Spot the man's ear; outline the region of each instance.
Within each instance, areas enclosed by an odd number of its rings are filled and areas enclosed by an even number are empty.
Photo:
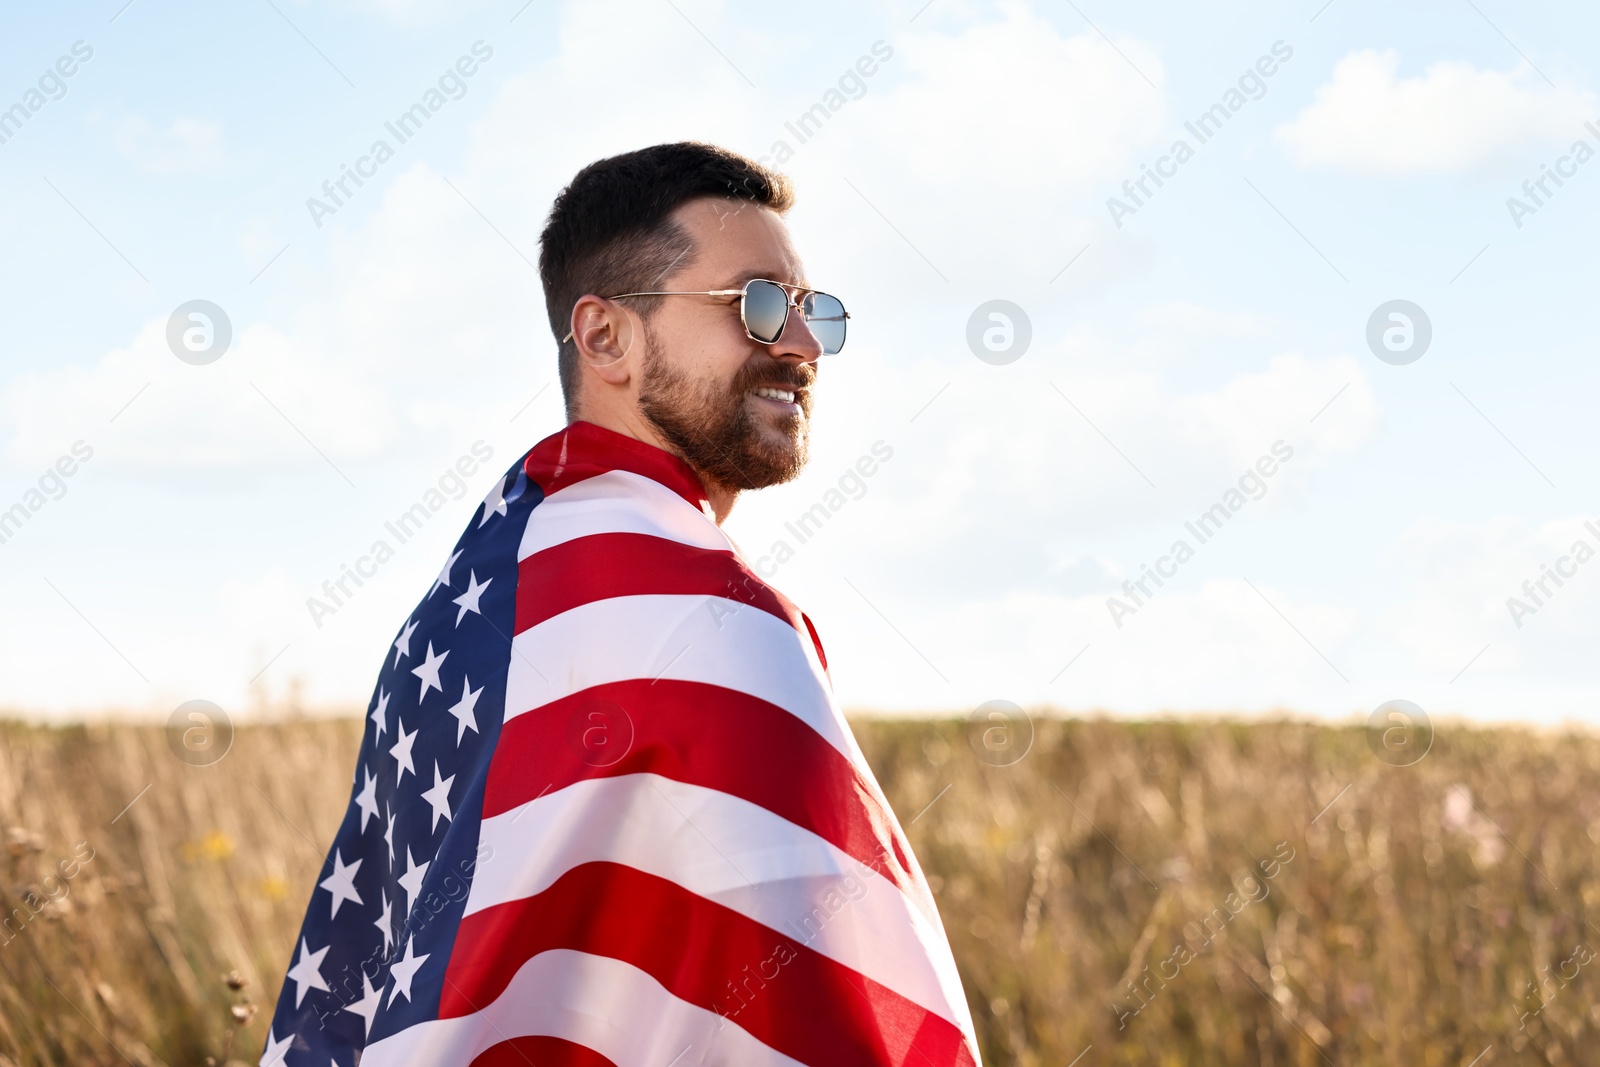
[[[621,304],[587,293],[576,302],[572,315],[571,326],[580,369],[583,374],[593,373],[605,384],[618,386],[626,384],[634,370],[629,357],[637,338],[633,317]]]

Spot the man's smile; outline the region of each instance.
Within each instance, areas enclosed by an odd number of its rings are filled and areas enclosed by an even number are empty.
[[[799,395],[796,390],[773,386],[759,386],[752,390],[750,394],[767,407],[785,414],[798,415],[803,414],[803,408],[798,401]]]

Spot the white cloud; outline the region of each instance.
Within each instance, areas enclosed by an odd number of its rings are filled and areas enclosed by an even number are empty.
[[[779,556],[779,541],[843,567],[872,567],[912,596],[970,601],[1029,590],[1078,591],[1121,570],[1135,570],[1153,535],[1165,547],[1184,522],[1213,504],[1281,438],[1293,451],[1252,511],[1266,514],[1304,498],[1314,473],[1367,444],[1377,433],[1378,405],[1364,365],[1347,356],[1317,359],[1289,352],[1209,389],[1194,391],[1167,377],[1116,365],[1119,344],[1107,339],[1081,343],[1071,372],[1056,373],[1048,350],[1001,369],[979,363],[955,369],[929,361],[894,366],[871,351],[825,366],[820,382],[811,467],[793,485],[741,499],[728,528],[753,557]],[[801,548],[787,524],[796,521],[879,438],[895,453],[870,480],[860,502],[848,505],[820,536]],[[1088,542],[1107,545],[1114,560],[1073,562]],[[1342,388],[1338,402],[1312,424],[1307,421]],[[803,570],[785,570],[784,582]]]
[[[333,456],[372,455],[393,433],[392,415],[346,368],[260,324],[246,327],[219,362],[204,367],[181,363],[167,346],[165,319],[148,321],[127,345],[109,352],[92,368],[73,366],[15,377],[0,397],[0,405],[15,431],[5,451],[6,460],[29,469],[49,462],[71,442],[62,435],[88,437],[92,446],[115,442],[99,452],[99,465],[158,479],[186,481],[207,473],[237,477],[322,463],[307,441]]]
[[[1400,58],[1396,51],[1365,50],[1348,54],[1335,66],[1331,80],[1317,89],[1314,101],[1274,134],[1295,162],[1373,174],[1445,172],[1471,167],[1527,145],[1546,142],[1564,143],[1583,135],[1583,124],[1596,116],[1594,93],[1551,86],[1524,67],[1508,71],[1481,70],[1466,61],[1443,61],[1430,65],[1422,76],[1398,77]]]
[[[1046,704],[1080,714],[1101,710],[1124,714],[1207,712],[1249,715],[1285,710],[1343,715],[1363,706],[1366,696],[1343,682],[1316,649],[1348,670],[1347,643],[1359,633],[1360,612],[1296,598],[1268,585],[1257,591],[1239,579],[1217,579],[1189,591],[1163,591],[1118,630],[1110,623],[1104,594],[1064,597],[1025,590],[921,614],[909,612],[872,587],[882,609],[905,634],[901,638],[879,617],[844,599],[813,612],[826,649],[849,651],[831,664],[836,687],[849,708],[920,713],[969,709],[989,699],[1007,699],[1026,706]],[[1315,641],[1314,650],[1262,600],[1262,592]]]
[[[456,450],[491,423],[497,429],[554,375],[554,359],[534,367],[523,353],[529,331],[543,332],[536,311],[538,276],[426,165],[418,164],[385,188],[376,218],[361,230],[330,229],[333,291],[306,299],[282,327],[234,320],[232,345],[218,361],[201,367],[181,363],[167,346],[165,318],[147,320],[134,336],[91,366],[72,365],[14,376],[0,390],[0,415],[13,431],[3,453],[6,460],[26,469],[52,462],[76,437],[94,433],[90,443],[115,442],[100,464],[148,479],[190,483],[198,476],[248,476],[325,466],[320,451],[350,476],[349,463],[390,460],[431,443]]]
[[[1359,716],[1395,697],[1417,701],[1439,725],[1453,719],[1532,723],[1593,722],[1592,643],[1600,618],[1600,535],[1582,516],[1537,523],[1503,515],[1477,524],[1424,519],[1396,533],[1385,551],[1385,569],[1351,597],[1217,575],[1191,588],[1162,588],[1119,628],[1110,621],[1105,599],[1112,589],[1055,592],[1040,580],[997,592],[918,602],[907,582],[852,574],[895,628],[864,606],[855,590],[839,585],[834,559],[801,557],[787,573],[829,648],[846,650],[831,666],[841,699],[854,709],[908,712],[967,710],[993,697],[1086,713],[1099,708],[1122,715],[1205,712],[1252,715],[1280,710],[1334,717]],[[1538,606],[1519,629],[1506,606],[1510,596]],[[970,552],[946,556],[982,569],[991,559]],[[1581,541],[1594,553],[1579,564],[1572,549]],[[1210,567],[1204,547],[1188,568]],[[939,573],[940,592],[956,584],[952,575]],[[1558,566],[1567,573],[1559,586],[1547,573]]]
[[[1045,189],[1073,191],[1121,175],[1129,166],[1130,148],[1155,139],[1165,127],[1164,64],[1144,41],[1122,40],[1119,51],[1091,30],[1066,37],[1028,5],[1006,3],[999,20],[979,23],[957,34],[921,32],[896,40],[897,56],[884,65],[896,84],[864,98],[854,121],[860,148],[869,140],[880,144],[880,157],[937,189],[970,187],[1019,194]],[[1156,84],[1154,88],[1140,76],[1140,70]],[[976,204],[978,211],[1000,206]]]
[[[1581,515],[1534,524],[1510,515],[1475,524],[1438,520],[1419,521],[1397,535],[1390,555],[1405,584],[1404,595],[1383,611],[1381,626],[1390,639],[1409,651],[1424,668],[1456,671],[1470,654],[1488,643],[1489,649],[1473,666],[1473,672],[1526,669],[1548,678],[1577,672],[1590,662],[1589,646],[1600,621],[1600,537]],[[1513,597],[1520,606],[1512,611]]]
[[[1186,339],[1235,339],[1265,336],[1269,331],[1267,323],[1258,316],[1248,314],[1225,312],[1199,306],[1189,302],[1178,301],[1145,309],[1139,316],[1140,321],[1163,331],[1168,331]]]
[[[1086,244],[1098,245],[1092,263],[1079,264],[1066,286],[1095,274],[1102,283],[1128,271],[1131,263],[1090,192],[1136,168],[1136,154],[1162,136],[1168,124],[1164,63],[1151,46],[1139,40],[1119,39],[1115,47],[1088,28],[1070,36],[1023,4],[1007,3],[993,16],[957,32],[916,31],[890,40],[895,50],[865,97],[848,105],[821,135],[797,150],[792,169],[807,180],[801,194],[839,224],[830,237],[841,258],[887,265],[896,297],[926,298],[936,270],[961,288],[982,280],[985,299],[1006,291],[1035,291],[1053,279]]]

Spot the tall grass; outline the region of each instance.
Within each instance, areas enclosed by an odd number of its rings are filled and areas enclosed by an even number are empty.
[[[254,1063],[314,879],[346,805],[362,721],[340,720],[241,730],[226,758],[209,767],[189,766],[172,755],[164,730],[142,727],[48,729],[13,727],[0,734],[0,822],[10,833],[6,875],[0,887],[0,1052],[16,1064],[202,1064],[209,1058]]]
[[[1043,1064],[1094,1064],[1460,1064],[1600,1062],[1597,966],[1585,967],[1600,939],[1591,911],[1600,906],[1600,739],[1461,729],[1441,731],[1428,755],[1411,767],[1394,767],[1375,759],[1363,730],[1294,724],[1139,724],[1045,721],[1029,754],[1013,767],[992,767],[972,758],[959,724],[876,723],[860,735],[898,810],[910,818],[948,783],[951,789],[911,826],[912,843],[934,882],[991,1063]]]
[[[976,759],[963,722],[858,721],[857,732],[936,890],[990,1064],[1273,1064],[1600,1063],[1595,953],[1600,941],[1600,739],[1507,731],[1443,730],[1422,762],[1397,769],[1375,759],[1361,730],[1296,724],[1164,723],[1041,720],[1028,755],[1009,767]],[[318,866],[345,808],[362,722],[356,719],[242,728],[221,763],[193,768],[174,758],[160,729],[134,727],[0,728],[0,1065],[254,1063]]]

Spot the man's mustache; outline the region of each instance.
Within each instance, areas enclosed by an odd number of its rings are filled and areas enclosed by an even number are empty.
[[[800,365],[769,359],[766,363],[748,364],[741,371],[734,384],[733,391],[741,393],[762,386],[788,388],[796,391],[809,389],[814,383],[818,372],[809,363]]]

